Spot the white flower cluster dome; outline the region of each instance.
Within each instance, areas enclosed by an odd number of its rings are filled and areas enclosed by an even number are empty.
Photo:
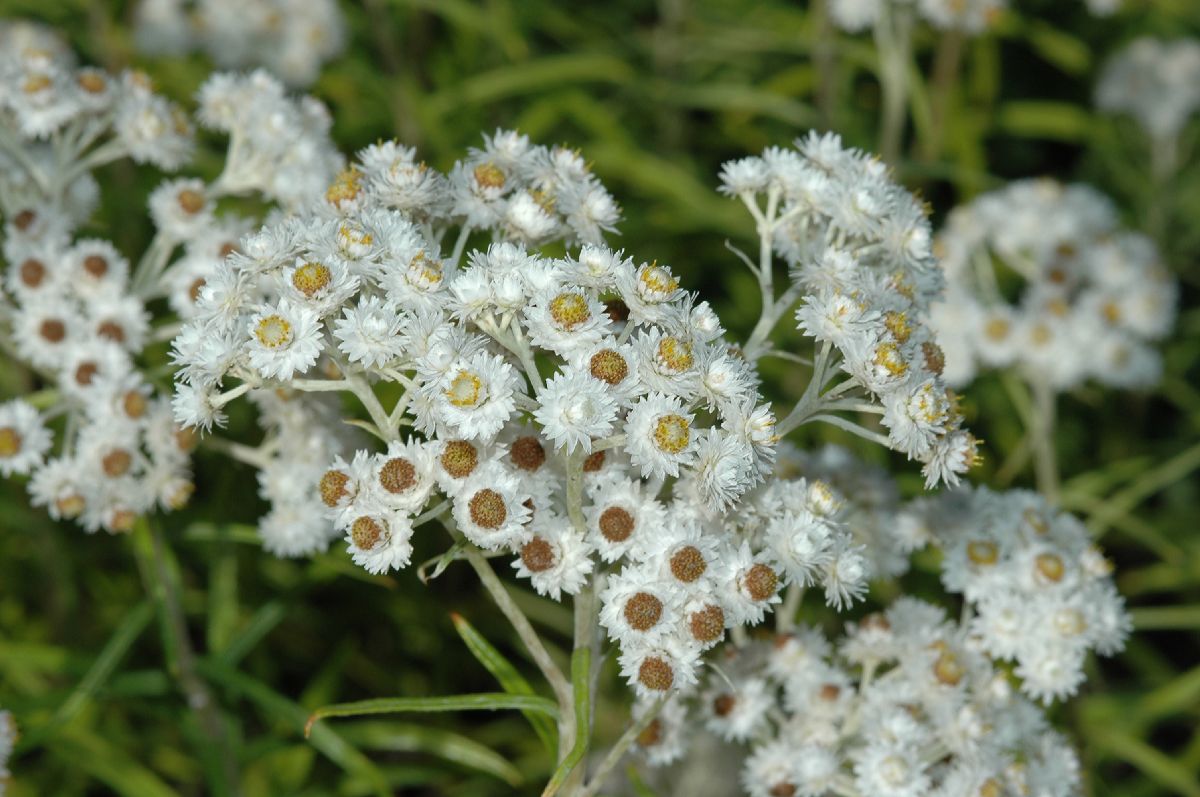
[[[1200,105],[1200,41],[1193,39],[1164,40],[1144,37],[1134,40],[1109,60],[1101,74],[1096,89],[1096,103],[1102,110],[1129,113],[1147,132],[1156,137],[1176,137]]]
[[[135,13],[135,40],[141,52],[154,55],[179,55],[202,50],[219,67],[227,69],[262,67],[293,86],[308,86],[316,80],[322,67],[342,51],[345,41],[345,24],[336,0],[140,0]]]
[[[177,314],[188,318],[205,282],[250,227],[252,220],[216,213],[215,201],[224,195],[255,191],[282,204],[297,204],[322,191],[342,162],[328,141],[328,115],[315,101],[287,99],[279,83],[266,75],[216,75],[202,88],[202,122],[230,134],[230,151],[224,174],[210,185],[193,178],[168,179],[149,196],[148,209],[157,234],[135,264],[105,239],[78,236],[77,230],[88,221],[99,191],[90,171],[122,156],[171,168],[180,165],[191,149],[191,123],[180,109],[151,92],[146,77],[131,72],[118,77],[90,68],[75,68],[73,56],[42,28],[7,24],[0,34],[11,46],[0,55],[0,73],[4,74],[0,132],[5,144],[0,161],[0,205],[5,216],[3,254],[7,262],[0,299],[0,330],[6,349],[48,385],[44,391],[0,405],[0,475],[28,475],[31,498],[57,518],[74,518],[87,530],[127,531],[138,517],[156,507],[169,511],[187,502],[192,490],[188,456],[196,437],[174,424],[170,402],[159,396],[138,362],[143,350],[157,335],[148,305],[164,295]],[[57,448],[47,423],[58,416],[66,418]]]
[[[839,639],[779,617],[775,636],[735,639],[716,650],[708,676],[661,705],[641,695],[632,714],[644,719],[636,748],[650,766],[680,765],[679,771],[705,770],[708,759],[724,760],[712,742],[747,744],[741,781],[750,796],[850,794],[890,797],[1022,794],[1079,795],[1079,763],[1073,750],[1050,726],[1038,705],[1073,694],[1083,679],[1084,656],[1090,649],[1109,656],[1121,648],[1131,624],[1109,575],[1111,570],[1079,521],[1028,492],[999,493],[978,489],[947,491],[892,510],[892,526],[916,548],[927,542],[941,548],[942,583],[968,602],[959,621],[948,620],[942,608],[910,597],[900,597],[887,610],[848,624]],[[846,484],[863,464],[838,449],[824,449],[798,463],[803,470],[834,470]],[[868,469],[858,477],[877,486],[861,508],[849,492],[838,514],[847,519],[877,510],[888,480]],[[780,456],[782,469],[795,467]]]
[[[824,394],[841,397],[842,402],[806,404],[814,411],[843,408],[856,395],[877,403],[864,411],[881,412],[889,446],[924,463],[928,486],[943,481],[952,483],[976,461],[976,439],[963,428],[955,397],[942,381],[943,355],[928,320],[929,304],[942,293],[942,275],[931,249],[931,233],[925,207],[895,182],[882,162],[860,151],[843,147],[838,136],[812,134],[796,142],[796,149],[769,149],[760,156],[728,162],[722,170],[723,191],[743,199],[770,235],[770,245],[791,267],[792,285],[777,307],[789,306],[797,297],[802,301],[796,317],[800,330],[820,343],[814,384],[820,389],[840,371],[849,377]],[[757,196],[765,196],[769,219],[758,207]],[[747,349],[757,356],[756,338]]]
[[[75,68],[71,55],[44,30],[7,24],[0,33],[13,47],[0,50],[0,135],[6,143],[0,162],[0,203],[5,217],[3,251],[7,264],[0,300],[0,328],[9,353],[35,371],[49,387],[37,403],[52,407],[44,416],[24,398],[0,404],[0,475],[30,475],[29,490],[34,504],[45,506],[53,517],[76,518],[88,530],[128,530],[136,516],[153,507],[176,508],[187,500],[192,488],[187,461],[192,435],[180,433],[172,421],[169,403],[158,398],[135,364],[150,335],[150,316],[132,284],[130,262],[105,239],[76,237],[76,231],[89,217],[98,191],[89,170],[121,156],[174,168],[191,152],[191,125],[181,110],[151,92],[146,77],[131,72],[117,77],[92,68]],[[60,414],[68,417],[61,448],[52,455],[53,438],[45,423]]]
[[[1089,379],[1119,387],[1146,387],[1158,381],[1161,359],[1152,344],[1172,330],[1178,286],[1159,258],[1155,245],[1145,236],[1121,229],[1112,203],[1095,189],[1082,185],[1063,185],[1045,178],[1017,181],[952,211],[937,241],[948,284],[944,302],[934,306],[934,322],[945,348],[945,376],[954,385],[968,384],[981,369],[1016,367],[1034,380],[1065,390]]]
[[[847,627],[845,637],[834,643],[816,629],[803,627],[769,641],[756,641],[731,653],[722,663],[726,679],[714,675],[696,708],[708,728],[727,741],[752,743],[742,770],[742,783],[748,796],[852,794],[892,797],[1034,794],[1064,797],[1081,793],[1080,764],[1074,751],[1031,701],[1014,691],[1006,675],[976,647],[967,629],[947,618],[941,607],[903,596],[884,612],[871,615]]]
[[[319,498],[357,563],[376,573],[409,565],[415,526],[437,517],[478,549],[515,554],[513,567],[541,593],[559,599],[598,579],[601,563],[624,565],[604,579],[599,620],[621,646],[623,671],[642,693],[681,688],[694,680],[699,654],[722,639],[727,627],[759,622],[787,584],[819,584],[836,607],[862,596],[870,569],[838,516],[839,500],[823,482],[765,480],[774,465],[775,418],[760,396],[753,367],[732,348],[711,308],[684,290],[666,265],[635,262],[600,243],[600,233],[616,221],[616,205],[574,152],[532,146],[523,136],[501,131],[442,177],[392,141],[368,147],[309,212],[290,215],[246,238],[202,288],[195,313],[174,342],[179,374],[175,406],[179,422],[208,429],[223,422],[221,407],[237,395],[345,391],[359,397],[386,449],[335,458],[321,477],[313,477],[310,458],[276,458],[271,483],[309,484],[308,499],[271,512],[292,519]],[[307,521],[263,525],[275,551],[293,555],[323,548],[330,534]],[[525,247],[555,239],[584,242],[552,260]],[[470,230],[488,231],[494,241],[454,266]],[[449,257],[437,244],[455,224],[460,231]]]
[[[1023,692],[1046,703],[1072,695],[1084,679],[1083,664],[1090,649],[1108,656],[1120,650],[1132,626],[1111,578],[1112,567],[1092,541],[1087,528],[1078,519],[1049,505],[1044,498],[1025,490],[996,493],[982,488],[956,491],[917,501],[904,511],[904,522],[929,529],[943,553],[942,582],[948,591],[965,596],[974,614],[968,629],[981,648],[996,660],[1014,660]]]

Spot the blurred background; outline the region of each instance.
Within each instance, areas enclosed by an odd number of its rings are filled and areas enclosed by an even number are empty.
[[[869,36],[832,33],[822,9],[798,0],[618,0],[562,3],[546,0],[367,0],[343,3],[346,44],[309,89],[333,111],[335,140],[346,154],[379,139],[397,137],[442,169],[496,127],[515,127],[537,141],[577,147],[625,209],[617,245],[638,259],[664,261],[712,302],[733,334],[745,336],[758,314],[758,285],[724,245],[753,246],[753,224],[740,205],[715,193],[721,162],[789,142],[809,129],[834,130],[854,145],[874,150],[881,109],[876,56]],[[1181,319],[1164,349],[1166,375],[1155,392],[1138,394],[1086,387],[1062,398],[1057,444],[1067,507],[1085,518],[1116,565],[1118,585],[1130,604],[1137,630],[1123,655],[1094,664],[1084,693],[1051,713],[1079,746],[1091,795],[1200,795],[1200,302],[1200,159],[1185,156],[1165,186],[1150,182],[1150,144],[1131,119],[1095,113],[1092,98],[1097,72],[1107,56],[1138,35],[1200,36],[1200,4],[1194,0],[1129,0],[1113,17],[1093,17],[1081,0],[1015,0],[984,35],[960,42],[959,69],[941,90],[940,131],[934,144],[919,113],[908,131],[897,171],[902,182],[928,199],[936,224],[952,206],[1014,178],[1042,175],[1088,182],[1115,198],[1129,227],[1144,229],[1153,204],[1167,208],[1155,237],[1182,284]],[[313,560],[281,561],[261,553],[252,526],[262,510],[251,469],[200,451],[195,505],[219,506],[219,517],[185,510],[165,520],[183,592],[184,620],[234,740],[246,795],[350,795],[372,793],[371,778],[380,770],[396,793],[478,795],[539,792],[551,764],[519,715],[438,715],[340,723],[309,742],[301,734],[309,710],[325,703],[391,695],[435,695],[496,689],[490,677],[460,643],[449,614],[458,611],[516,662],[524,652],[461,564],[424,586],[408,570],[397,578],[369,577],[337,547]],[[163,638],[146,598],[146,555],[131,539],[89,535],[28,508],[23,483],[0,480],[0,705],[21,715],[32,743],[11,762],[14,795],[206,795],[206,768],[221,764],[196,752],[200,731],[164,668]],[[114,70],[136,65],[152,73],[159,91],[186,105],[213,66],[204,56],[150,58],[134,48],[133,3],[92,0],[0,0],[0,17],[39,20],[60,30],[86,61]],[[1023,433],[1012,400],[999,379],[983,377],[963,397],[969,427],[987,442],[974,480],[997,487],[1033,485],[1030,471],[1003,467]],[[122,161],[98,175],[106,194],[87,232],[109,236],[127,255],[142,250],[152,233],[143,202],[159,177]],[[553,641],[569,643],[570,610],[517,589],[521,604]],[[892,455],[827,427],[805,429],[799,445],[840,442],[878,463]],[[13,363],[1,361],[0,400],[29,391],[35,378]],[[944,44],[923,27],[914,46],[920,69],[935,75]],[[193,170],[211,179],[218,170],[223,141],[206,140]],[[604,705],[598,720],[602,742],[620,732],[627,706]],[[921,490],[917,468],[897,457],[887,464],[910,495]],[[767,371],[768,391],[798,392],[802,374]],[[414,562],[439,554],[439,540],[418,537]],[[806,604],[808,621],[839,626],[818,604]],[[1184,132],[1180,152],[1196,153],[1200,123]],[[231,430],[253,435],[252,419],[233,415]],[[937,585],[920,567],[912,578],[915,591]]]

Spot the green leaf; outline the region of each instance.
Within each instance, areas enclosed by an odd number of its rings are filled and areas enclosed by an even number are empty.
[[[349,741],[364,749],[398,752],[411,752],[432,755],[450,762],[494,776],[515,787],[525,782],[521,772],[503,756],[473,740],[449,730],[428,726],[365,721],[346,725],[342,732]]]
[[[118,794],[130,797],[178,797],[177,793],[154,773],[132,758],[126,755],[115,745],[111,745],[98,735],[71,733],[56,738],[47,748],[69,770],[82,772],[102,782]]]
[[[1070,75],[1082,76],[1086,74],[1091,66],[1091,49],[1087,43],[1074,36],[1039,21],[1031,21],[1026,34],[1030,45],[1045,59]]]
[[[265,715],[290,727],[298,733],[303,733],[313,746],[346,771],[364,777],[376,785],[376,794],[385,795],[390,794],[383,776],[371,761],[330,728],[323,726],[309,729],[309,715],[306,709],[257,680],[219,661],[201,659],[196,661],[196,668],[205,678],[254,703]]]
[[[422,584],[427,584],[441,575],[451,563],[458,560],[460,552],[469,544],[464,540],[459,540],[443,553],[424,562],[417,569],[417,575]],[[434,566],[432,573],[426,573],[430,565]]]
[[[997,126],[1005,132],[1018,137],[1047,139],[1075,143],[1083,142],[1090,133],[1093,123],[1092,118],[1086,109],[1062,102],[1025,100],[1007,102],[999,108]]]
[[[286,617],[287,610],[286,605],[280,600],[274,600],[265,604],[256,611],[244,628],[230,639],[228,645],[220,651],[219,659],[223,665],[234,666]]]
[[[548,698],[500,693],[477,693],[471,694],[431,697],[397,698],[380,698],[325,706],[318,709],[308,716],[305,726],[306,734],[315,732],[320,728],[314,724],[325,718],[412,712],[449,712],[469,710],[492,710],[511,709],[537,711],[557,718],[558,712],[556,704]]]
[[[590,716],[590,647],[582,646],[574,649],[571,664],[571,679],[574,691],[575,737],[573,746],[561,762],[542,793],[542,797],[551,797],[555,795],[584,757],[589,747],[591,717]]]
[[[68,723],[84,709],[103,684],[107,682],[128,650],[145,629],[153,615],[153,604],[145,599],[126,614],[83,678],[46,724],[33,730],[21,745],[22,750],[36,746],[58,728]]]
[[[472,654],[497,680],[506,693],[518,695],[535,695],[534,690],[528,682],[504,656],[493,646],[463,617],[456,613],[452,613],[451,618],[456,630]],[[553,722],[542,714],[529,711],[522,711],[549,752],[554,755],[556,747],[556,730]]]

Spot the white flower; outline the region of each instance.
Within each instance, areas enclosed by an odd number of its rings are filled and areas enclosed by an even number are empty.
[[[602,438],[610,434],[617,416],[617,403],[600,382],[582,373],[577,371],[559,373],[549,380],[538,397],[538,406],[533,415],[553,443],[571,453],[578,447],[589,453],[592,448],[592,440]]]
[[[593,569],[592,549],[585,539],[575,533],[566,521],[552,516],[548,522],[542,520],[543,516],[540,512],[535,518],[529,538],[520,544],[517,559],[512,563],[519,577],[528,578],[539,594],[548,595],[555,600],[560,600],[563,594],[574,595],[582,588]]]
[[[19,398],[0,404],[0,473],[6,477],[16,474],[27,474],[40,466],[51,445],[51,435],[43,425],[37,410]]]
[[[275,307],[266,306],[252,316],[247,328],[250,339],[243,345],[251,366],[264,377],[288,380],[296,373],[304,373],[315,364],[321,352],[320,323],[316,313],[306,307],[293,304],[286,300],[281,300]]]
[[[437,419],[455,433],[469,439],[491,439],[503,427],[515,409],[515,397],[518,386],[518,377],[514,369],[501,357],[482,351],[469,357],[457,360],[435,384]]]
[[[472,543],[489,550],[496,550],[517,544],[525,533],[525,526],[530,518],[530,510],[523,504],[528,496],[522,492],[520,481],[499,464],[490,464],[480,468],[465,480],[453,501],[453,516],[458,528]]]
[[[394,569],[402,569],[409,564],[412,551],[411,538],[413,530],[410,517],[402,513],[392,512],[376,515],[362,515],[352,521],[347,532],[346,541],[354,562],[374,574],[384,573]]]
[[[524,313],[529,330],[530,342],[549,349],[563,356],[570,356],[573,352],[590,347],[604,337],[608,330],[609,317],[603,305],[580,289],[563,286],[536,296]]]
[[[691,463],[695,455],[696,442],[692,427],[695,418],[684,410],[679,398],[665,396],[660,393],[653,393],[638,401],[630,410],[626,424],[626,446],[632,461],[646,477],[679,476],[680,467]]]
[[[378,297],[363,296],[355,306],[347,307],[333,325],[333,336],[338,342],[338,348],[352,362],[359,363],[368,368],[379,368],[400,357],[405,343],[400,331],[406,317]]]

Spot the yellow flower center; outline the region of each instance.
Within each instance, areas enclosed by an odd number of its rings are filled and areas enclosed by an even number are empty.
[[[893,376],[902,376],[907,372],[908,366],[901,355],[896,344],[889,342],[885,342],[877,345],[874,364],[884,369]]]
[[[475,181],[480,187],[487,188],[503,188],[506,180],[504,172],[494,163],[489,162],[475,167],[473,174]]]
[[[910,338],[912,331],[912,326],[904,312],[890,311],[884,315],[884,322],[885,326],[893,336],[897,342],[903,344]]]
[[[12,427],[0,428],[0,458],[10,458],[15,456],[20,453],[22,445],[22,437],[16,429]]]
[[[992,565],[998,560],[998,549],[994,542],[988,541],[972,541],[968,543],[966,551],[969,560],[973,563],[979,565]]]
[[[592,316],[586,301],[583,296],[575,293],[560,293],[549,302],[549,312],[556,325],[563,331],[571,331],[590,320]]]
[[[295,288],[307,297],[312,297],[327,287],[332,282],[332,271],[322,263],[306,262],[294,271],[292,277],[292,283]]]
[[[286,319],[276,313],[260,319],[255,329],[255,335],[260,344],[267,349],[279,349],[289,344],[292,339],[292,326]]]
[[[658,360],[666,369],[678,373],[684,372],[692,366],[694,361],[692,344],[688,341],[675,337],[668,336],[660,340],[657,349]]]
[[[339,174],[326,192],[326,198],[332,205],[352,201],[358,197],[362,190],[361,184],[362,180],[362,174],[356,168],[352,167]]]
[[[483,391],[483,384],[479,377],[465,370],[459,372],[454,378],[445,393],[448,400],[455,407],[474,407],[480,402]]]
[[[643,268],[639,274],[639,280],[646,291],[657,293],[670,293],[678,288],[678,280],[665,268],[652,264]]]
[[[662,451],[672,454],[677,454],[684,450],[688,444],[690,437],[690,426],[688,420],[680,415],[671,414],[662,416],[656,422],[653,433],[655,445]]]

